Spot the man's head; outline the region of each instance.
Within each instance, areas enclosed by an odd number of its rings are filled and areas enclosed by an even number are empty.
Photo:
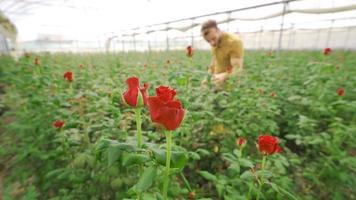
[[[220,41],[221,32],[217,25],[216,21],[212,20],[208,20],[202,24],[201,31],[202,35],[204,38],[211,46],[216,47],[217,47]]]

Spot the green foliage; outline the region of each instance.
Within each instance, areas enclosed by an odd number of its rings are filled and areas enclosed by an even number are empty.
[[[206,67],[211,60],[208,52],[196,51],[192,63],[182,51],[167,52],[104,54],[33,54],[15,61],[7,57],[0,57],[0,111],[1,115],[0,152],[0,173],[6,170],[3,199],[136,199],[139,192],[141,199],[162,199],[161,188],[163,181],[166,151],[164,147],[164,133],[150,121],[148,111],[144,109],[142,114],[143,146],[137,149],[135,118],[134,112],[122,104],[121,95],[126,88],[125,79],[130,76],[138,76],[142,82],[150,83],[149,94],[153,95],[156,86],[163,84],[175,88],[186,112],[182,126],[173,133],[173,144],[170,175],[169,196],[175,199],[187,199],[192,190],[196,195],[195,199],[254,199],[258,197],[262,199],[356,199],[356,169],[355,150],[356,114],[356,53],[335,51],[329,56],[323,56],[321,52],[282,52],[280,56],[271,57],[262,52],[246,52],[244,74],[239,82],[231,78],[221,91],[216,91],[211,82],[201,86],[201,81],[210,78]],[[265,169],[260,169],[262,157],[256,147],[257,135],[269,133],[279,138],[283,151],[268,158]],[[237,149],[235,140],[241,135],[248,141],[243,151]],[[63,79],[63,73],[69,70],[74,73],[74,80],[71,84]],[[64,128],[57,129],[52,126],[55,120],[65,120]],[[338,96],[337,91],[341,87],[345,89],[345,96]],[[40,57],[40,65],[34,65],[34,57]]]

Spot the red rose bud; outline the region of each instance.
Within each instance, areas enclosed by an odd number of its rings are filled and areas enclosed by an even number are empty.
[[[192,57],[193,55],[193,49],[191,45],[189,45],[186,49],[186,56],[188,57]]]
[[[270,96],[272,97],[276,97],[278,95],[274,92],[271,92]]]
[[[65,123],[63,122],[65,121],[60,120],[56,120],[53,124],[54,127],[59,129],[63,127]]]
[[[279,145],[279,143],[278,138],[274,137],[270,135],[262,135],[258,137],[258,145],[259,151],[263,154],[268,155],[272,155],[272,154],[281,152],[281,148]]]
[[[40,60],[37,56],[34,60],[34,64],[36,65],[40,65]]]
[[[338,88],[337,91],[338,96],[344,96],[345,95],[345,91],[344,88],[340,87],[342,88]]]
[[[237,146],[241,149],[242,148],[246,145],[246,141],[243,137],[239,137],[236,141]]]
[[[143,87],[140,88],[139,81],[140,80],[136,77],[131,77],[126,80],[127,86],[128,84],[128,89],[123,93],[122,97],[125,103],[130,106],[135,107],[147,106],[147,102],[148,96],[146,91],[148,88],[148,84],[146,83],[144,83]]]
[[[179,100],[175,100],[174,97],[176,93],[175,90],[168,88],[170,87],[161,86],[156,89],[156,96],[149,97],[148,100],[149,108],[152,121],[164,126],[168,130],[173,130],[177,129],[180,125],[184,117],[185,112]]]
[[[325,48],[323,54],[326,56],[332,53],[332,49],[330,48]]]
[[[63,76],[68,82],[72,82],[73,80],[73,73],[70,71],[66,71],[68,72],[65,72]]]
[[[194,200],[196,195],[195,192],[189,192],[188,197],[189,200]]]

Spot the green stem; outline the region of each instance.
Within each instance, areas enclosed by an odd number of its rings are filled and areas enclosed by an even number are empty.
[[[141,112],[141,108],[135,108],[136,125],[137,129],[137,144],[138,148],[141,148],[142,142],[142,134],[141,125],[142,121]]]
[[[184,183],[186,187],[189,191],[190,193],[192,190],[188,181],[185,177],[183,173],[181,172],[180,171],[180,175],[183,180]]]
[[[259,183],[259,192],[257,196],[256,200],[259,200],[260,196],[260,193],[262,193],[262,186],[264,182],[262,179],[262,177],[260,181],[258,181]],[[267,158],[267,155],[264,155],[262,161],[261,166],[261,170],[264,170]]]
[[[264,154],[261,166],[262,171],[265,167],[267,156],[265,155]]]
[[[260,198],[261,188],[262,184],[259,184],[258,192],[256,200],[259,200]]]
[[[69,86],[69,94],[71,97],[71,99],[74,95],[72,94],[74,94],[73,87],[72,83],[70,81]]]
[[[166,172],[163,185],[163,194],[164,200],[168,200],[167,195],[169,180],[170,166],[171,154],[172,136],[172,132],[170,131],[166,131],[166,145],[167,143],[166,152]]]

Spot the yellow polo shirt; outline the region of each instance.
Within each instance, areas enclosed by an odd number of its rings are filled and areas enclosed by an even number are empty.
[[[240,37],[235,34],[223,32],[221,36],[220,41],[217,47],[211,47],[212,55],[214,57],[215,61],[212,71],[213,74],[218,73],[228,72],[230,66],[231,68],[230,58],[243,58],[244,54],[243,44],[240,38]]]

